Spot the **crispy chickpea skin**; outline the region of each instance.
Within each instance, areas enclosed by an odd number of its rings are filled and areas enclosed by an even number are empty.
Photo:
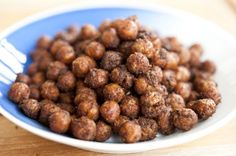
[[[99,142],[103,142],[107,140],[111,137],[112,131],[111,126],[110,126],[104,122],[102,121],[98,121],[96,125],[96,135],[95,140]]]
[[[110,71],[121,64],[123,60],[122,55],[121,53],[114,51],[107,51],[104,55],[101,61],[101,67],[106,70]]]
[[[179,66],[176,71],[176,79],[177,81],[181,81],[184,82],[189,81],[191,74],[188,68],[187,68],[183,66]]]
[[[53,114],[53,113],[61,110],[60,107],[59,107],[52,102],[53,101],[47,100],[49,101],[44,101],[40,102],[41,108],[40,114],[39,117],[39,121],[45,125],[48,125],[49,124],[49,120],[48,120],[50,115]]]
[[[120,40],[117,34],[116,29],[112,28],[108,28],[102,32],[101,37],[101,41],[104,45],[106,48],[114,48],[118,47],[118,46],[120,42]]]
[[[194,101],[193,101],[187,104],[189,105],[186,105],[197,113],[199,118],[205,120],[212,116],[215,112],[216,110],[216,106],[215,102],[211,99],[202,99]]]
[[[103,94],[105,99],[108,100],[112,100],[118,102],[119,102],[124,98],[125,94],[125,93],[122,87],[117,84],[113,83],[109,83],[111,84],[106,85],[103,90]]]
[[[122,141],[126,143],[133,143],[137,142],[141,139],[142,135],[142,133],[141,126],[136,123],[133,121],[128,121],[123,124],[122,125],[120,128],[119,134],[121,138]]]
[[[40,107],[41,109],[39,102],[37,100],[33,99],[25,99],[27,100],[22,100],[24,101],[20,104],[20,108],[23,110],[24,114],[25,114],[29,117],[35,119],[37,119],[40,111]]]
[[[71,122],[71,118],[69,112],[68,112],[64,110],[60,110],[60,111],[55,112],[50,115],[49,118],[49,126],[52,131],[58,133],[66,133],[68,130]]]
[[[82,101],[89,100],[95,100],[95,102],[97,97],[95,91],[92,89],[85,87],[80,89],[79,89],[76,96],[75,95],[74,103],[75,105],[79,105]]]
[[[44,82],[41,87],[41,96],[46,99],[53,100],[51,101],[56,101],[58,98],[59,94],[59,90],[56,85],[55,82],[48,80]]]
[[[80,37],[83,39],[92,39],[97,37],[98,33],[98,32],[94,26],[90,24],[88,24],[84,25],[81,29],[80,33]]]
[[[133,40],[137,37],[138,33],[138,28],[137,24],[134,21],[126,19],[125,20],[121,20],[117,26],[118,34],[121,39],[126,40]]]
[[[102,87],[108,83],[109,78],[109,74],[106,70],[94,68],[93,69],[92,68],[86,76],[85,79],[85,83],[89,86],[93,88],[98,88]]]
[[[40,98],[40,91],[38,87],[39,86],[34,85],[30,85],[30,93],[29,98],[36,99],[34,100],[39,100]]]
[[[16,78],[15,82],[21,82],[29,85],[31,81],[30,77],[27,75],[22,73],[18,73]]]
[[[143,54],[148,58],[152,58],[153,55],[155,50],[153,46],[152,42],[147,39],[136,39],[136,40],[133,44],[131,48],[131,49],[133,53],[135,52],[139,52]]]
[[[55,58],[59,61],[63,62],[65,64],[71,64],[72,62],[75,58],[75,53],[73,47],[69,46],[62,46],[58,51],[56,54]]]
[[[121,114],[130,118],[133,119],[137,118],[139,114],[140,108],[138,98],[137,98],[133,96],[125,96],[123,100],[121,101],[120,108],[121,110]]]
[[[151,66],[147,57],[141,53],[137,53],[137,52],[133,54],[132,54],[128,57],[126,65],[128,69],[131,73],[138,74],[146,73],[150,68]]]
[[[114,68],[110,74],[110,78],[113,82],[117,83],[124,88],[127,89],[131,88],[133,85],[134,76],[129,72],[128,71],[124,65],[121,65],[121,66]]]
[[[99,105],[95,102],[97,101],[92,100],[88,101],[90,100],[84,100],[86,101],[82,101],[81,104],[80,102],[76,109],[76,113],[78,117],[85,116],[86,116],[90,119],[95,120],[97,120],[99,116]]]
[[[73,136],[79,139],[84,140],[90,140],[90,141],[95,139],[96,135],[96,123],[92,120],[87,117],[83,116],[78,119],[73,119],[71,123],[71,129]]]
[[[94,58],[92,59],[98,60],[102,58],[105,52],[105,46],[104,48],[103,44],[100,43],[95,41],[93,41],[89,43],[85,49],[86,56],[87,54],[88,56]]]
[[[84,56],[80,56],[75,59],[72,64],[72,70],[76,77],[81,78],[85,77],[86,75],[90,70],[91,69],[96,67],[96,62],[91,58],[87,56],[86,56],[82,55]]]
[[[191,109],[185,108],[181,108],[183,109],[179,109],[173,112],[173,122],[175,127],[181,130],[186,131],[187,131],[193,128],[194,126],[198,121],[198,117],[196,113]]]
[[[30,89],[27,84],[20,82],[16,82],[14,83],[13,83],[8,93],[8,97],[11,98],[9,99],[16,103],[20,103],[21,102],[25,99],[28,99],[30,94]]]
[[[57,52],[58,52],[60,48],[64,46],[68,46],[70,44],[68,42],[61,40],[57,40],[53,42],[50,48],[50,53],[54,56],[55,56]]]
[[[210,60],[207,60],[203,62],[200,64],[200,69],[211,74],[214,74],[216,71],[216,66],[214,62]]]
[[[173,122],[173,120],[172,109],[168,107],[163,107],[162,111],[160,113],[156,119],[157,119],[158,127],[158,129],[160,133],[165,135],[169,135],[173,133],[174,133],[175,129]]]
[[[42,49],[48,49],[50,47],[52,39],[51,41],[51,38],[48,36],[45,35],[41,36],[38,40],[36,44],[36,47]]]
[[[57,61],[53,61],[55,62],[51,62],[48,67],[46,73],[46,75],[47,79],[52,80],[57,80],[58,77],[60,73],[67,70],[67,69],[66,65],[61,62]]]
[[[117,102],[113,101],[107,101],[103,103],[100,108],[100,114],[108,123],[112,123],[119,117],[120,113],[120,107]]]
[[[66,73],[62,74],[58,77],[57,84],[58,88],[63,91],[70,91],[74,89],[76,85],[76,79],[74,75],[71,71],[67,71]]]
[[[151,92],[148,92],[140,97],[141,105],[146,106],[151,106],[160,105],[164,105],[165,103],[163,96],[158,92],[154,91],[149,91]]]
[[[174,93],[170,94],[169,94],[166,99],[165,101],[166,105],[171,107],[173,110],[180,109],[185,107],[185,102],[183,98],[183,97],[178,94]]]
[[[129,121],[129,118],[126,116],[120,115],[120,116],[116,118],[116,119],[112,124],[112,128],[114,133],[119,133],[120,128],[122,125],[123,124],[128,121]]]
[[[195,81],[194,84],[196,88],[196,89],[199,93],[201,98],[209,98],[213,99],[216,104],[219,104],[221,101],[221,95],[218,89],[217,88],[216,83],[210,80],[207,80],[199,79]]]
[[[136,120],[137,122],[141,127],[141,136],[140,141],[145,141],[154,139],[156,137],[158,130],[158,126],[155,120],[147,118],[141,117],[140,117]]]

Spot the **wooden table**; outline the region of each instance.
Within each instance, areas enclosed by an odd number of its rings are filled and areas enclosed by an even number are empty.
[[[2,116],[0,114],[0,155],[3,156],[12,155],[23,156],[28,155],[32,156],[61,155],[78,155],[82,156],[97,155],[106,155],[103,154],[85,151],[68,146],[49,141],[34,135],[16,126]],[[209,135],[191,142],[181,145],[169,148],[151,151],[137,154],[138,155],[162,155],[166,156],[179,155],[197,155],[236,155],[236,118],[220,129]],[[223,28],[236,36],[236,14],[226,2],[222,0],[177,0],[173,1],[171,0],[149,0],[153,3],[165,5],[175,8],[181,9],[203,17],[218,24]],[[37,1],[27,0],[0,0],[0,31],[24,17],[43,10],[66,4],[82,3],[86,3],[85,1],[77,0],[50,0],[52,1],[44,0]]]

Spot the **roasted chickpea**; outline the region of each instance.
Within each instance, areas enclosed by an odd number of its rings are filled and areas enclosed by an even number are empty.
[[[191,93],[192,87],[190,83],[183,82],[179,82],[176,86],[175,89],[176,93],[182,96],[184,100],[187,100],[189,97]]]
[[[38,63],[33,63],[31,64],[30,64],[28,68],[27,73],[31,76],[38,72]]]
[[[128,58],[131,53],[132,53],[131,48],[134,42],[135,41],[124,41],[120,43],[119,47],[118,47],[120,52],[123,54],[124,58]]]
[[[188,99],[188,102],[194,101],[199,99],[200,96],[198,92],[194,90],[192,90]]]
[[[175,87],[177,84],[176,75],[174,71],[170,70],[165,70],[164,69],[163,74],[162,84],[166,86],[168,90],[168,91],[172,91]]]
[[[173,122],[175,127],[181,130],[186,131],[187,131],[193,128],[194,125],[198,122],[198,118],[196,113],[191,109],[185,108],[181,108],[183,109],[179,109],[173,112]]]
[[[27,116],[34,119],[37,119],[40,111],[40,107],[41,109],[39,102],[37,100],[31,99],[25,99],[25,101],[24,99],[20,105],[20,107]]]
[[[131,49],[133,53],[135,52],[139,52],[143,54],[148,58],[152,58],[153,55],[155,50],[154,49],[152,42],[147,39],[137,39],[133,44],[131,48]]]
[[[105,99],[108,100],[112,100],[118,102],[120,102],[123,98],[125,95],[125,93],[122,87],[121,87],[117,84],[113,83],[109,83],[111,84],[106,85],[103,90],[103,94]]]
[[[126,143],[133,143],[137,142],[141,139],[142,135],[142,133],[141,126],[136,123],[133,121],[128,121],[123,124],[122,125],[120,128],[119,134],[121,138],[122,141]]]
[[[216,66],[214,62],[210,60],[207,60],[203,62],[200,64],[200,69],[211,74],[214,74],[216,70]]]
[[[203,52],[203,51],[202,47],[198,44],[196,44],[192,45],[189,49],[190,54],[191,58],[190,56],[190,60],[189,62],[191,66],[196,67],[200,65],[200,58]]]
[[[57,40],[53,42],[50,48],[50,53],[54,56],[55,56],[57,52],[58,52],[60,48],[64,46],[68,46],[70,44],[68,42],[61,40]]]
[[[76,79],[74,75],[71,71],[69,71],[65,72],[64,74],[62,74],[58,77],[57,84],[58,88],[63,91],[70,91],[74,89],[76,85]]]
[[[176,69],[178,67],[179,61],[179,57],[176,53],[172,52],[168,52],[166,56],[166,62],[165,69]]]
[[[160,105],[164,105],[165,103],[163,96],[158,92],[154,91],[149,91],[151,92],[148,92],[140,97],[140,101],[142,106],[151,106]]]
[[[187,68],[183,66],[179,66],[176,71],[176,79],[177,81],[181,81],[184,82],[189,81],[191,74],[188,68]]]
[[[33,61],[34,62],[38,63],[44,59],[44,58],[48,58],[52,57],[50,53],[46,50],[42,49],[37,49],[33,51],[33,53],[32,51],[30,55]]]
[[[184,48],[181,48],[181,50],[178,54],[179,58],[179,64],[182,65],[186,65],[188,62],[189,64],[189,62],[191,58],[191,54],[188,49]]]
[[[52,80],[57,80],[58,77],[60,73],[66,71],[67,69],[66,65],[61,62],[57,61],[53,61],[55,62],[51,62],[48,67],[47,70],[46,75],[47,79]]]
[[[120,113],[120,108],[117,102],[113,101],[107,101],[103,103],[100,108],[100,114],[108,123],[112,123],[119,117]]]
[[[140,77],[136,79],[134,85],[134,87],[135,91],[139,94],[143,94],[147,92],[149,85],[146,78],[142,77]]]
[[[69,46],[62,46],[58,51],[56,54],[55,58],[59,61],[63,62],[65,64],[71,64],[72,62],[75,58],[75,53],[73,47]]]
[[[163,73],[160,67],[156,66],[154,66],[149,70],[144,74],[144,75],[150,85],[154,86],[161,82],[163,78]]]
[[[66,133],[68,130],[71,122],[71,118],[69,112],[68,112],[64,110],[60,110],[60,111],[55,112],[50,115],[49,118],[49,126],[52,131],[58,133]]]
[[[91,69],[96,67],[96,62],[91,58],[87,56],[85,56],[83,55],[78,57],[73,61],[72,66],[72,70],[75,75],[79,78],[82,78],[86,76],[86,75],[90,70]]]
[[[158,66],[162,68],[166,68],[165,67],[167,63],[167,57],[168,53],[166,49],[162,48],[161,48],[159,52],[156,52],[154,53],[152,59],[151,57],[152,63],[152,64]]]
[[[96,127],[96,135],[95,140],[99,142],[103,142],[107,140],[111,137],[112,131],[111,127],[109,125],[102,121],[98,121]]]
[[[59,95],[59,90],[56,85],[53,81],[48,80],[44,82],[41,87],[41,96],[46,99],[53,100],[51,101],[56,101],[58,99]]]
[[[95,91],[89,88],[85,87],[80,89],[78,90],[80,91],[78,91],[76,96],[74,100],[75,105],[76,105],[78,106],[81,102],[86,100],[90,101],[91,100],[95,100],[96,102],[96,95]]]
[[[127,89],[131,88],[133,86],[133,82],[134,76],[130,73],[128,71],[124,65],[121,65],[121,66],[114,68],[110,74],[110,78],[113,82],[117,83],[124,88]]]
[[[104,45],[106,48],[114,48],[118,47],[118,46],[120,42],[120,40],[117,34],[116,29],[112,28],[108,28],[102,32],[101,37],[101,41]]]
[[[39,100],[40,98],[40,91],[38,87],[39,86],[34,85],[30,85],[30,93],[29,98],[36,99],[34,100]]]
[[[121,102],[120,106],[121,112],[121,114],[130,118],[133,119],[137,118],[139,114],[140,108],[138,98],[137,98],[133,96],[125,96]]]
[[[99,116],[99,106],[96,102],[95,100],[85,100],[80,103],[79,104],[76,109],[76,113],[78,117],[85,116],[86,116],[90,119],[95,120],[97,120]]]
[[[74,47],[75,49],[76,56],[79,56],[83,54],[84,52],[85,54],[85,50],[89,43],[93,41],[94,40],[87,39],[89,40],[85,40],[79,41],[77,42]]]
[[[48,57],[42,57],[38,62],[38,69],[41,71],[45,72],[47,69],[50,63],[53,62],[54,59],[50,56]]]
[[[36,44],[36,47],[40,49],[48,49],[50,47],[51,43],[51,38],[48,36],[44,35],[42,36],[38,39],[38,40]]]
[[[38,72],[34,74],[31,78],[32,85],[33,84],[38,85],[38,86],[42,85],[45,81],[45,74],[42,72]]]
[[[120,128],[122,125],[123,124],[128,121],[129,121],[129,118],[125,116],[120,115],[120,116],[116,118],[112,125],[113,127],[112,128],[114,133],[119,133]]]
[[[169,94],[166,99],[165,101],[166,105],[171,107],[173,110],[180,109],[185,107],[185,102],[183,98],[183,97],[178,94],[174,93],[170,94]]]
[[[16,76],[16,78],[15,82],[21,82],[29,85],[31,80],[30,81],[30,77],[29,76],[22,73],[18,73]]]
[[[85,49],[85,53],[89,56],[96,60],[98,60],[102,58],[105,52],[105,48],[101,43],[94,41],[93,41],[89,43]]]
[[[111,27],[111,21],[108,19],[107,19],[103,21],[100,25],[98,29],[101,33],[105,31],[107,29]]]
[[[73,103],[74,95],[73,93],[60,93],[58,100],[60,103],[64,103],[71,104]]]
[[[104,55],[101,61],[101,67],[106,70],[110,71],[121,64],[123,60],[122,55],[121,53],[114,51],[107,51]]]
[[[48,125],[49,123],[49,116],[53,114],[53,113],[61,110],[60,107],[59,107],[52,102],[53,101],[48,100],[46,101],[44,101],[40,102],[41,108],[39,119],[39,121],[45,125]]]
[[[135,53],[133,54],[132,54],[128,57],[126,65],[128,69],[131,73],[137,74],[141,74],[145,73],[149,70],[151,66],[150,67],[149,61],[147,57],[141,53]]]
[[[193,101],[189,103],[188,104],[187,106],[193,110],[198,114],[198,117],[204,120],[208,119],[210,117],[214,114],[216,110],[216,106],[215,102],[211,99],[202,99],[194,101]]]
[[[75,110],[74,106],[72,104],[68,103],[57,103],[57,106],[61,108],[61,109],[66,111],[70,113],[70,114],[74,114]]]
[[[177,53],[181,51],[182,46],[181,44],[176,37],[167,37],[162,40],[162,44],[168,51],[172,51],[177,52]]]
[[[79,139],[84,140],[94,140],[96,136],[96,123],[92,120],[87,117],[83,116],[78,119],[73,119],[71,123],[71,129],[73,136]]]
[[[138,28],[137,24],[134,21],[126,19],[125,20],[121,20],[117,26],[118,34],[121,39],[126,40],[132,40],[136,39],[136,38],[138,34]]]
[[[92,68],[86,76],[85,79],[85,83],[89,86],[93,88],[98,88],[102,87],[108,83],[109,78],[109,74],[106,70],[94,68],[93,69]]]
[[[14,83],[13,83],[8,93],[8,95],[9,99],[16,103],[19,103],[26,99],[28,99],[30,94],[30,89],[27,84],[20,82],[16,82]]]
[[[166,106],[164,105],[155,105],[151,106],[145,105],[141,105],[141,111],[144,117],[151,118],[157,118],[161,113],[165,108],[166,110]]]
[[[93,39],[97,37],[98,36],[98,32],[94,26],[90,24],[87,24],[85,25],[81,28],[80,37],[85,40],[86,39]]]

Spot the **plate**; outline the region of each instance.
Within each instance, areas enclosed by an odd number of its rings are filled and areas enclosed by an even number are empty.
[[[110,153],[131,153],[164,148],[191,141],[210,133],[228,122],[236,113],[236,106],[233,101],[236,94],[236,39],[216,25],[202,19],[193,15],[176,10],[164,7],[150,5],[142,3],[133,3],[129,2],[124,5],[115,2],[111,3],[101,3],[93,2],[93,4],[86,4],[61,8],[38,14],[28,18],[18,23],[1,33],[0,40],[0,112],[12,122],[28,131],[47,139],[83,149],[92,151]],[[215,76],[218,85],[223,98],[222,103],[218,105],[217,111],[213,116],[206,121],[200,123],[191,130],[187,132],[180,132],[167,136],[158,135],[155,139],[150,141],[131,144],[122,144],[117,137],[113,137],[105,143],[92,142],[75,139],[67,136],[54,133],[36,121],[25,116],[18,108],[15,104],[8,100],[7,93],[11,84],[16,77],[16,73],[24,71],[31,62],[29,55],[30,51],[34,48],[36,41],[40,35],[45,34],[53,36],[57,32],[72,24],[77,24],[82,25],[87,23],[91,23],[97,26],[105,19],[123,18],[132,15],[137,15],[143,24],[148,26],[158,31],[160,35],[172,35],[177,36],[184,45],[189,46],[191,43],[198,42],[205,48],[204,58],[210,58],[214,60],[218,66],[218,70]]]

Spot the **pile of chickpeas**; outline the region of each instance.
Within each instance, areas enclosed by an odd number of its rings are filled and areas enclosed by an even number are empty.
[[[174,37],[161,37],[154,32],[141,25],[136,16],[132,16],[125,19],[117,19],[113,21],[106,20],[96,29],[93,25],[87,24],[82,26],[80,30],[76,26],[71,26],[64,31],[58,32],[53,39],[47,36],[40,37],[33,52],[31,53],[32,63],[28,68],[27,74],[19,73],[15,81],[12,85],[9,91],[9,99],[16,103],[25,115],[36,120],[49,127],[53,132],[60,133],[65,133],[79,139],[102,142],[107,140],[114,134],[119,135],[123,143],[131,143],[150,140],[154,139],[158,133],[165,135],[169,135],[175,132],[176,129],[186,131],[192,129],[199,121],[206,120],[214,114],[217,106],[221,101],[221,96],[217,88],[217,83],[212,79],[216,69],[215,63],[210,60],[200,61],[204,49],[198,44],[194,44],[189,47],[185,47]]]

